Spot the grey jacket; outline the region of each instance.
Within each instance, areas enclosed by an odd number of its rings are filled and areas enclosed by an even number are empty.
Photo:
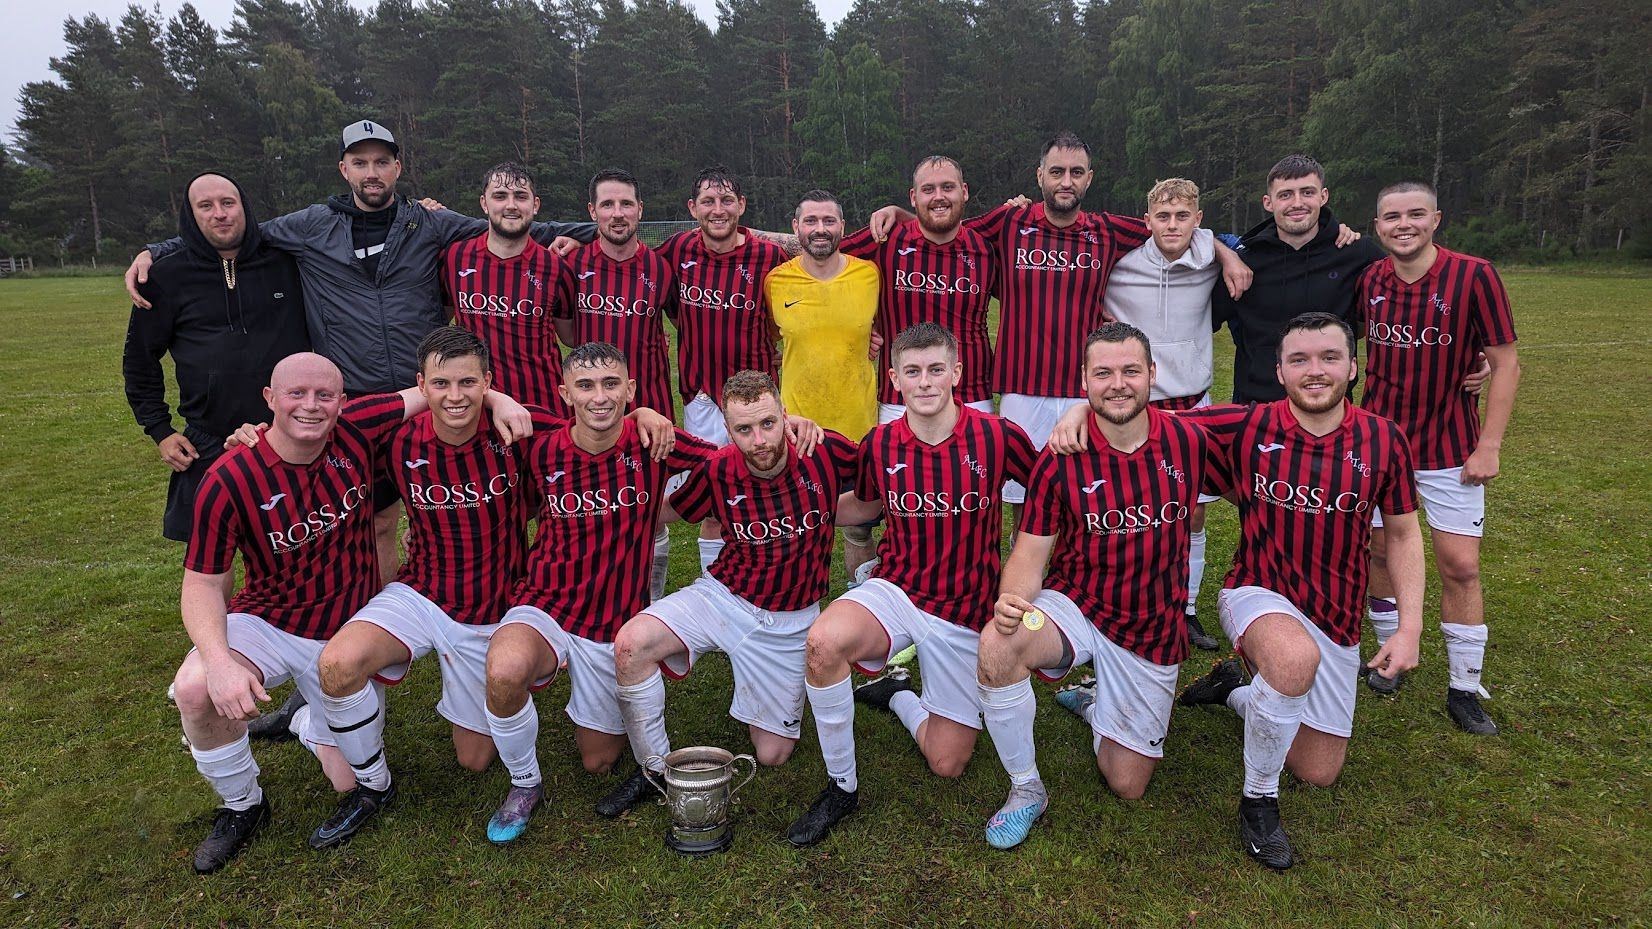
[[[377,279],[368,277],[353,248],[350,216],[320,203],[259,224],[266,243],[295,256],[303,285],[308,326],[313,349],[334,361],[342,369],[346,392],[353,396],[398,390],[413,386],[417,369],[416,347],[425,335],[448,322],[437,271],[446,246],[487,231],[487,221],[446,210],[431,211],[408,197],[397,195],[396,214],[379,258]],[[589,242],[597,235],[594,223],[535,222],[531,235],[546,245],[561,235]],[[156,260],[183,246],[181,238],[147,246]]]
[[[1215,262],[1214,237],[1209,229],[1195,229],[1188,251],[1173,262],[1167,260],[1152,238],[1120,259],[1110,274],[1104,299],[1105,310],[1113,318],[1137,327],[1148,337],[1157,374],[1150,396],[1154,400],[1201,396],[1211,387],[1213,354],[1212,317],[1212,290],[1220,276],[1220,266]]]

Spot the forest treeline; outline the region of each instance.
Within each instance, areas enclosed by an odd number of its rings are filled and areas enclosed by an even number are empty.
[[[119,21],[70,17],[53,79],[24,86],[17,135],[0,153],[0,251],[48,262],[123,261],[137,246],[174,230],[182,182],[207,167],[237,176],[264,217],[337,193],[337,131],[347,120],[370,117],[392,127],[402,147],[404,190],[472,210],[484,168],[505,159],[535,170],[548,217],[583,216],[585,179],[600,167],[625,166],[641,179],[647,219],[684,219],[688,183],[700,167],[721,161],[745,178],[751,224],[781,227],[797,194],[816,185],[839,192],[856,224],[872,206],[904,198],[911,164],[926,153],[948,153],[963,162],[978,211],[1015,193],[1030,193],[1040,141],[1069,127],[1091,144],[1098,173],[1087,205],[1135,213],[1155,179],[1183,175],[1202,185],[1207,226],[1239,231],[1258,221],[1264,172],[1281,154],[1306,150],[1327,165],[1333,208],[1353,226],[1367,223],[1377,187],[1403,177],[1434,182],[1447,215],[1447,242],[1494,257],[1546,258],[1613,250],[1652,257],[1652,51],[1652,4],[1631,0],[862,0],[830,31],[807,0],[719,0],[714,26],[677,0],[385,0],[365,15],[344,0],[239,0],[232,23],[220,32],[187,5],[170,19],[134,4]]]

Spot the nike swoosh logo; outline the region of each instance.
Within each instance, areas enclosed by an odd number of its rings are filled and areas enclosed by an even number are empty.
[[[427,459],[420,458],[415,460],[405,460],[404,463],[408,469],[417,469],[429,463]]]
[[[550,475],[546,479],[547,483],[555,483],[567,472],[559,470]]]
[[[1259,451],[1266,453],[1282,450],[1286,447],[1278,443],[1270,443],[1268,444],[1258,444],[1257,447]]]
[[[459,270],[458,275],[460,278],[464,278],[476,273],[476,269],[470,268]]]
[[[275,507],[279,501],[285,498],[287,494],[281,493],[277,493],[270,498],[268,502],[259,504],[260,508],[265,511],[269,511]]]
[[[918,250],[914,247],[905,247],[897,250],[897,255],[904,257]]]
[[[585,280],[593,276],[598,272],[595,271],[588,271],[584,272],[580,272],[578,275],[578,280]]]
[[[892,475],[896,474],[908,466],[906,463],[899,463],[891,467],[885,469],[887,474]]]
[[[725,501],[730,506],[736,506],[743,500],[747,499],[747,495],[741,494]]]
[[[1082,488],[1082,491],[1087,494],[1092,494],[1102,485],[1108,482],[1104,479],[1098,479]]]
[[[352,811],[350,815],[335,828],[329,829],[324,825],[318,828],[317,833],[322,839],[328,839],[336,835],[350,827],[361,814],[361,810]]]
[[[1249,847],[1252,854],[1260,854],[1262,850],[1261,847],[1253,843],[1247,843]]]
[[[789,308],[802,301],[800,300],[792,300],[794,301],[785,302],[784,305],[785,308]]]

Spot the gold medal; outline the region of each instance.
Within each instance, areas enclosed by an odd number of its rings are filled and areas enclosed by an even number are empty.
[[[1021,621],[1024,628],[1030,631],[1036,632],[1044,627],[1046,619],[1045,613],[1037,608],[1033,608],[1024,612]]]

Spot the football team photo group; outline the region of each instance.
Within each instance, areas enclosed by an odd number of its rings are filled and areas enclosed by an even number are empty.
[[[508,783],[472,828],[510,855],[574,808],[666,831],[679,806],[657,807],[689,721],[671,698],[711,652],[732,671],[726,706],[756,770],[803,762],[825,768],[818,794],[742,793],[743,801],[787,809],[780,834],[745,827],[739,841],[816,849],[863,806],[862,773],[890,761],[863,746],[867,727],[902,727],[931,777],[912,804],[943,796],[969,766],[991,765],[1003,797],[963,825],[1005,854],[1049,831],[1092,829],[1045,771],[1083,768],[1127,810],[1151,791],[1174,721],[1198,712],[1235,717],[1223,755],[1239,790],[1211,785],[1206,801],[1230,823],[1212,853],[1283,872],[1324,839],[1295,829],[1281,783],[1335,788],[1361,715],[1427,700],[1427,726],[1496,740],[1506,713],[1488,714],[1488,619],[1481,579],[1483,533],[1501,531],[1495,487],[1521,376],[1511,301],[1493,264],[1436,242],[1443,211],[1428,181],[1394,176],[1372,202],[1330,204],[1334,180],[1314,157],[1285,152],[1254,188],[1267,219],[1246,233],[1211,229],[1194,179],[1159,179],[1126,216],[1085,206],[1095,173],[1087,141],[1058,128],[1023,158],[1034,195],[984,207],[959,160],[935,153],[889,181],[909,198],[856,217],[829,191],[798,183],[787,230],[752,229],[741,177],[712,164],[685,190],[647,190],[621,166],[590,176],[579,221],[543,219],[538,178],[507,160],[440,202],[403,193],[398,139],[370,113],[342,127],[336,140],[341,194],[261,222],[245,179],[206,169],[180,190],[178,236],[140,251],[126,275],[133,302],[122,364],[130,408],[169,472],[161,534],[182,546],[180,662],[170,689],[204,806],[218,807],[188,861],[202,875],[234,864],[303,784],[261,781],[259,759],[303,747],[318,763],[313,792],[336,791],[336,810],[304,826],[311,849],[383,844],[443,796],[417,796],[390,715],[441,718],[459,768],[508,771]],[[652,246],[643,242],[644,201],[685,208],[695,222]],[[1086,732],[1087,751],[1034,738],[1041,703]],[[542,758],[577,757],[586,787],[550,790]],[[441,679],[435,705],[396,692],[409,675]],[[1237,546],[1206,536],[1206,515],[1237,518]],[[1217,340],[1232,340],[1233,383],[1218,383]],[[1350,764],[1403,766],[1404,757],[1373,751]],[[1408,685],[1425,653],[1445,671]],[[1215,611],[1197,611],[1202,586],[1216,588]],[[673,522],[698,541],[673,549]]]

